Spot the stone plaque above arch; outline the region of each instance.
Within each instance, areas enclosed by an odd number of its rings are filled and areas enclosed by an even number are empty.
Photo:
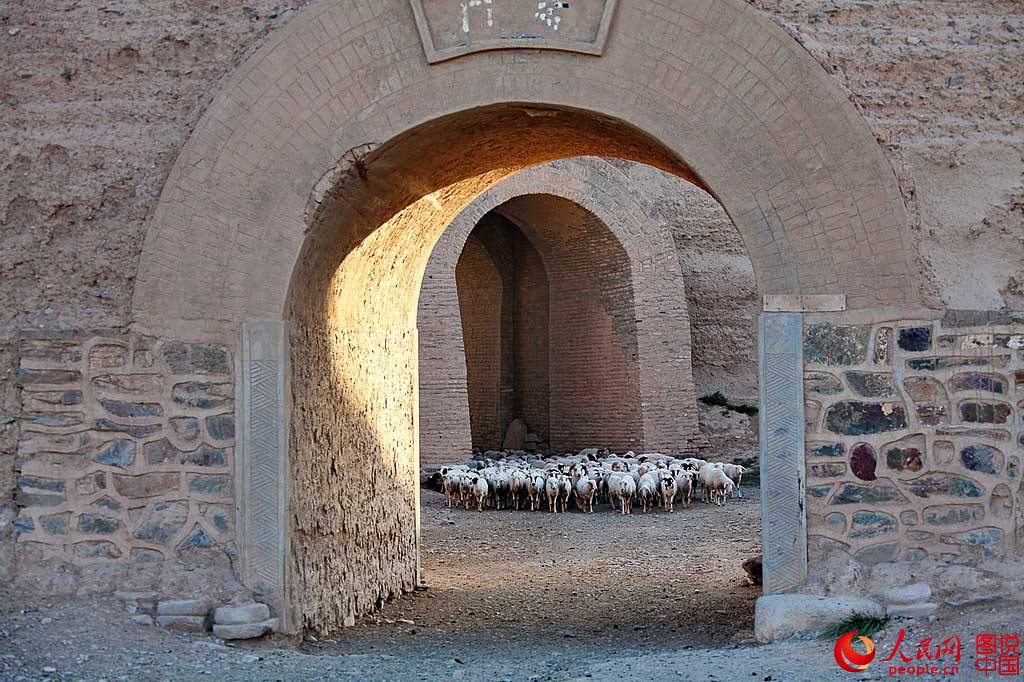
[[[617,0],[530,0],[512,3],[501,0],[410,0],[428,62],[435,63],[480,51],[522,48],[560,50],[600,56],[603,51]]]

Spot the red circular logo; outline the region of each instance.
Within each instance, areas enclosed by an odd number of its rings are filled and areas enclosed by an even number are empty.
[[[844,670],[850,672],[863,672],[868,668],[875,655],[875,645],[869,637],[859,635],[855,632],[849,632],[840,637],[837,641],[834,650],[835,662]],[[861,653],[854,649],[853,642],[856,637],[864,645],[865,652]]]

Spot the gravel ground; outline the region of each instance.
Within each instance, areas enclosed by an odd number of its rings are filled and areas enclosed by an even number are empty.
[[[758,551],[757,488],[744,488],[744,500],[731,500],[721,509],[695,503],[692,509],[620,517],[603,508],[591,515],[447,510],[440,495],[424,491],[423,558],[430,589],[404,597],[327,641],[280,637],[229,646],[208,636],[184,635],[131,624],[128,614],[110,598],[58,600],[31,604],[18,595],[0,595],[0,679],[5,680],[340,680],[693,680],[850,680],[833,662],[831,641],[805,640],[760,647],[750,642],[754,602],[760,590],[747,585],[739,563]],[[938,640],[960,632],[966,653],[958,679],[982,679],[973,672],[973,636],[978,631],[1022,632],[1024,617],[1019,609],[983,604],[965,611],[943,611],[941,623],[896,623],[875,640],[886,656],[900,627],[908,627],[908,643],[930,634]],[[857,679],[893,679],[879,663]]]

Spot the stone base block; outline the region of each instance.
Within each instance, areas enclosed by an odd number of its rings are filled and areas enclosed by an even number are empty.
[[[878,597],[881,602],[887,605],[897,605],[916,604],[925,602],[931,597],[932,593],[930,586],[927,583],[921,582],[905,586],[885,589],[878,593]]]
[[[165,628],[179,631],[190,632],[204,632],[207,628],[207,618],[204,616],[168,615],[170,616],[158,616],[156,619],[158,625]]]
[[[877,602],[870,599],[858,597],[828,597],[798,594],[764,595],[757,600],[755,615],[755,636],[758,642],[765,643],[784,640],[799,634],[817,633],[839,623],[855,614],[880,617],[885,616],[885,608]]]
[[[919,603],[915,604],[906,604],[888,605],[887,610],[888,614],[894,617],[917,618],[927,617],[935,613],[937,609],[937,604],[931,603]]]
[[[199,616],[204,617],[208,615],[210,611],[210,605],[205,601],[201,599],[181,599],[177,600],[161,600],[157,605],[157,616]]]
[[[256,638],[272,632],[276,632],[279,628],[279,619],[275,618],[255,623],[248,623],[228,625],[214,624],[213,629],[214,635],[219,638],[227,640],[248,639]]]
[[[268,620],[270,616],[269,606],[262,603],[251,603],[249,604],[222,606],[214,610],[214,623],[220,625],[232,625],[256,623]]]

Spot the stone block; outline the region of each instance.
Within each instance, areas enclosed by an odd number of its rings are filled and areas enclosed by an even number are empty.
[[[962,373],[954,376],[949,380],[949,386],[951,391],[956,392],[970,392],[981,391],[1000,394],[1005,394],[1007,389],[1007,382],[1001,375],[982,373]]]
[[[81,514],[78,519],[78,531],[82,533],[91,534],[110,534],[115,532],[122,526],[119,520],[107,517],[90,514]]]
[[[188,343],[176,341],[169,341],[163,345],[162,350],[163,358],[174,374],[230,374],[231,366],[229,353],[224,346],[202,343]]]
[[[834,433],[849,435],[873,434],[903,429],[907,426],[906,412],[902,403],[863,403],[851,401],[844,401],[833,404],[826,413],[825,423],[827,428]]]
[[[881,563],[895,561],[899,553],[901,546],[899,542],[886,542],[865,547],[857,551],[854,556],[860,562],[871,565]]]
[[[164,381],[162,376],[153,374],[107,374],[92,378],[92,384],[96,393],[105,397],[115,395],[144,396],[154,396],[162,392]]]
[[[154,623],[153,617],[151,615],[143,614],[132,615],[131,619],[134,624],[145,626],[152,626]]]
[[[68,511],[63,513],[55,514],[40,517],[41,524],[45,532],[52,535],[62,535],[66,534],[71,514]]]
[[[959,504],[957,505],[938,505],[926,507],[922,514],[925,524],[932,526],[953,526],[982,520],[985,515],[984,505],[978,504]]]
[[[128,349],[119,345],[105,344],[96,346],[90,351],[89,358],[89,365],[90,369],[101,369],[121,367],[125,365],[128,355]]]
[[[843,386],[839,378],[827,372],[807,372],[804,376],[804,388],[807,393],[815,393],[823,395],[833,395],[843,392]]]
[[[983,489],[977,484],[966,478],[950,474],[929,474],[907,482],[906,487],[913,495],[923,498],[929,498],[933,496],[965,497],[972,498],[980,497]]]
[[[896,532],[897,526],[896,518],[889,514],[879,511],[860,510],[853,514],[849,538],[871,538]]]
[[[23,386],[32,385],[60,385],[80,382],[82,378],[81,372],[74,370],[39,369],[20,368],[17,374],[17,383]]]
[[[932,591],[929,584],[924,582],[920,582],[903,586],[886,588],[880,591],[877,596],[880,601],[887,605],[901,605],[916,604],[925,602],[932,596]],[[891,614],[891,607],[889,611]]]
[[[920,435],[914,435],[885,445],[882,449],[887,467],[892,470],[901,472],[906,471],[915,472],[922,469],[924,461],[925,439]]]
[[[916,358],[907,360],[907,365],[911,370],[922,371],[938,371],[963,367],[994,367],[998,368],[1005,367],[1009,360],[1009,356],[974,357],[970,356],[947,356],[943,357],[934,357]]]
[[[862,397],[873,398],[884,398],[896,395],[897,391],[891,375],[887,373],[876,372],[848,371],[845,376],[853,392]]]
[[[875,600],[859,597],[828,597],[798,594],[763,595],[756,602],[754,635],[759,643],[781,641],[800,634],[817,633],[837,624],[856,614],[879,617],[885,616],[885,608]]]
[[[134,438],[145,438],[159,432],[162,428],[160,424],[144,425],[130,425],[117,423],[107,419],[101,418],[95,420],[94,428],[99,431],[106,431],[126,434]]]
[[[804,357],[806,362],[835,366],[849,366],[863,363],[866,359],[871,328],[867,326],[845,326],[828,323],[807,325],[804,337]]]
[[[207,549],[216,545],[214,541],[205,530],[197,525],[182,542],[178,544],[178,549],[182,551],[193,549]]]
[[[198,466],[225,466],[226,458],[225,451],[203,443],[199,448],[189,451],[181,450],[175,447],[167,438],[161,440],[145,444],[143,448],[144,456],[147,464],[154,465],[169,463],[174,463]]]
[[[873,447],[867,443],[859,443],[851,450],[850,463],[851,470],[857,478],[866,481],[872,481],[876,480],[877,457]]]
[[[763,311],[768,312],[824,312],[843,311],[847,309],[846,294],[822,294],[814,295],[782,294],[765,294],[763,298]]]
[[[100,399],[99,402],[104,409],[111,414],[118,417],[128,418],[151,417],[162,416],[163,412],[162,406],[157,403],[146,403],[130,402],[106,399]]]
[[[962,420],[969,423],[994,424],[1005,424],[1013,414],[1012,406],[1004,403],[977,401],[962,401],[959,406],[960,415]]]
[[[188,508],[187,502],[181,501],[173,502],[159,502],[152,505],[147,509],[142,521],[133,534],[136,538],[162,544],[170,542],[182,529],[187,518]]]
[[[118,474],[113,475],[113,485],[119,494],[128,498],[142,498],[158,496],[178,489],[179,483],[179,474],[171,472],[134,475]]]
[[[248,624],[268,620],[270,616],[269,608],[266,604],[253,602],[248,604],[222,606],[215,609],[213,615],[214,623],[224,625]]]
[[[897,344],[902,350],[910,352],[920,352],[929,350],[931,348],[932,330],[928,327],[911,327],[899,329]]]
[[[189,492],[198,493],[204,495],[212,495],[223,496],[230,493],[232,485],[232,480],[230,476],[226,474],[187,474],[187,487]]]
[[[74,544],[74,556],[81,558],[100,558],[113,559],[120,558],[122,554],[121,550],[111,542],[105,541],[82,541]]]
[[[214,635],[219,638],[227,640],[250,639],[260,637],[279,630],[279,619],[275,618],[255,623],[228,625],[214,624],[213,629]]]
[[[80,412],[57,412],[35,413],[30,412],[23,415],[23,419],[27,422],[35,426],[51,427],[60,428],[82,425],[84,415]]]
[[[1001,474],[1006,461],[1000,450],[990,445],[979,445],[968,445],[961,453],[961,462],[967,470],[996,475]]]
[[[123,468],[128,468],[135,462],[136,445],[134,441],[130,440],[117,440],[101,445],[94,458],[97,463]]]
[[[839,442],[809,442],[805,445],[808,458],[819,457],[839,457],[843,456],[845,449],[843,443]]]
[[[233,385],[225,383],[186,382],[174,386],[172,394],[175,402],[181,405],[201,409],[210,409],[219,408],[230,404],[233,398]]]
[[[158,615],[156,619],[157,624],[162,627],[173,630],[187,632],[204,632],[207,628],[207,618],[203,616],[173,615],[166,615],[162,616]]]
[[[129,555],[131,561],[137,563],[149,563],[164,561],[164,555],[160,551],[148,548],[131,548]]]
[[[233,414],[221,414],[207,417],[205,421],[208,434],[212,439],[222,441],[233,440],[235,436],[235,420]]]
[[[175,434],[180,440],[188,443],[192,443],[198,440],[201,434],[198,419],[190,417],[175,417],[170,420],[170,424]]]
[[[174,599],[160,600],[157,605],[157,613],[158,617],[167,616],[187,616],[200,617],[204,618],[210,614],[211,606],[206,600],[190,598],[191,599]]]
[[[937,604],[931,603],[920,603],[918,604],[902,604],[892,605],[887,608],[888,615],[897,618],[924,618],[933,615],[938,608]]]
[[[65,500],[65,485],[63,480],[33,476],[22,476],[17,479],[18,490],[15,499],[19,506],[28,507],[48,507],[63,504]]]

